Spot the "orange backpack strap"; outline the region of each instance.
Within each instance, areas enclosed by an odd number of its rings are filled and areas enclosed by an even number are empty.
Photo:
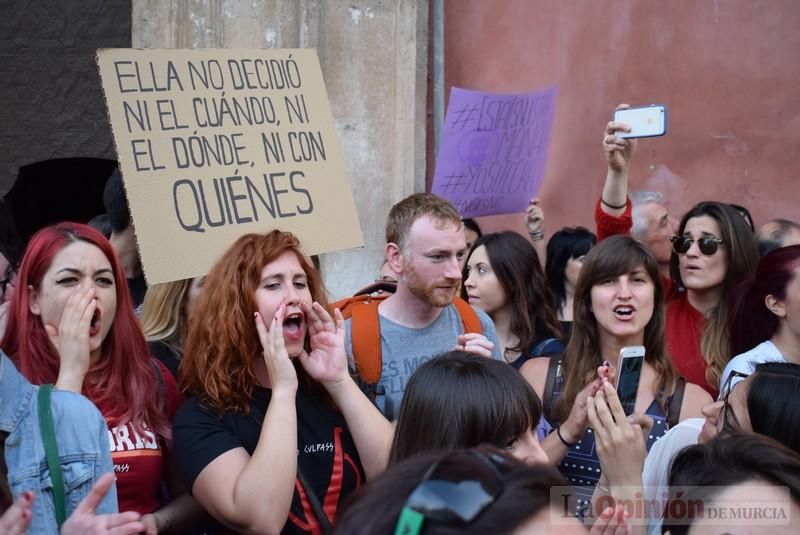
[[[460,317],[464,331],[464,333],[477,333],[481,334],[483,331],[482,325],[477,314],[470,304],[461,298],[456,297],[453,303],[455,306]]]
[[[348,319],[352,316],[352,311],[355,306],[368,302],[370,300],[368,295],[363,294],[351,296],[329,304],[329,313],[333,316],[335,308],[338,308],[346,321]]]
[[[351,332],[352,352],[357,372],[362,381],[368,385],[376,385],[380,380],[382,369],[381,342],[378,309],[379,301],[369,301],[351,305]]]
[[[357,296],[337,302],[336,305],[343,304],[342,312],[345,317],[351,318],[351,333],[352,353],[358,375],[368,393],[374,393],[382,375],[382,354],[378,306],[385,297],[373,299],[368,296]],[[456,298],[454,302],[465,333],[471,332],[482,333],[482,327],[480,319],[474,309],[464,300]]]

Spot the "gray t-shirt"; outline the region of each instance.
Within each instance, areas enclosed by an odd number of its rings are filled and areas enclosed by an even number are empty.
[[[408,328],[393,322],[379,314],[381,336],[382,370],[380,384],[383,388],[384,394],[377,397],[376,402],[382,413],[390,420],[396,419],[408,379],[417,367],[434,356],[452,349],[456,345],[458,335],[463,334],[462,322],[455,306],[451,304],[428,326],[421,328]],[[496,360],[501,358],[500,350],[493,322],[484,312],[473,307],[481,322],[483,335],[494,344],[492,355]],[[354,369],[351,336],[351,319],[346,322],[346,339],[345,344],[351,369]]]

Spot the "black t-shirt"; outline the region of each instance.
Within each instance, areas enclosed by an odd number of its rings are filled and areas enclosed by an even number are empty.
[[[344,499],[365,481],[365,475],[354,443],[341,414],[324,402],[312,397],[301,390],[297,392],[296,405],[298,420],[298,468],[322,505],[330,502],[334,510],[333,517],[339,514]],[[191,490],[195,480],[204,468],[220,455],[241,446],[252,456],[260,435],[261,426],[271,394],[271,390],[256,387],[250,414],[228,412],[221,415],[216,411],[205,406],[195,397],[188,399],[180,408],[174,419],[173,432],[176,467],[186,486]],[[281,532],[285,534],[312,534],[309,515],[316,525],[311,504],[298,495],[299,479],[296,483],[288,520]],[[224,528],[219,525],[207,533],[224,533]]]

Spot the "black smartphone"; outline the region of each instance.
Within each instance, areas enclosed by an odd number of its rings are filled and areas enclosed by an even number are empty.
[[[632,414],[634,410],[640,378],[645,356],[645,350],[644,346],[631,346],[620,349],[616,386],[617,393],[626,415]]]

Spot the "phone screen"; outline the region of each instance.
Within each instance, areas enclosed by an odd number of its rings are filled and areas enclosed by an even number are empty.
[[[622,358],[618,377],[617,392],[622,406],[626,415],[632,414],[634,410],[637,394],[639,381],[644,359],[644,356],[631,356],[633,357]]]

